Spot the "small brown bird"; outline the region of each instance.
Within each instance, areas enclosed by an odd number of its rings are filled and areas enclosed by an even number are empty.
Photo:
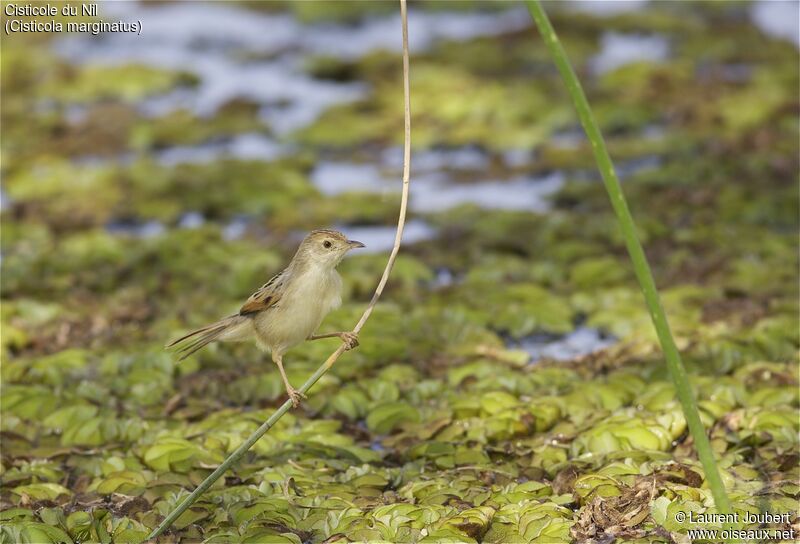
[[[167,344],[166,349],[176,349],[182,360],[212,342],[219,341],[245,341],[254,339],[259,347],[270,352],[279,369],[287,392],[295,407],[299,404],[302,394],[291,386],[284,370],[282,359],[287,350],[303,341],[334,337],[340,337],[346,344],[346,349],[352,349],[358,345],[357,335],[351,332],[337,332],[319,335],[313,335],[326,315],[341,304],[342,280],[335,268],[350,249],[365,247],[361,242],[349,240],[339,231],[323,229],[313,231],[303,240],[289,265],[249,297],[238,313],[189,333]]]

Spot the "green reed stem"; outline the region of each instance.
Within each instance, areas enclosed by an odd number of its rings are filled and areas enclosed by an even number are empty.
[[[177,518],[186,510],[235,463],[292,407],[292,401],[289,399],[268,419],[220,465],[187,497],[168,515],[156,529],[151,532],[147,539],[150,540],[155,538],[172,525]],[[299,390],[304,394],[311,388],[330,367],[327,363],[319,367],[315,372],[303,385]]]
[[[637,234],[636,228],[603,138],[582,88],[563,47],[550,22],[539,0],[526,0],[529,11],[566,85],[583,127],[592,146],[592,150],[625,240],[626,247],[634,267],[636,277],[640,285],[660,343],[699,458],[705,471],[706,480],[713,495],[719,513],[730,513],[731,507],[704,427],[701,421],[692,389],[686,371],[675,343],[647,260]]]

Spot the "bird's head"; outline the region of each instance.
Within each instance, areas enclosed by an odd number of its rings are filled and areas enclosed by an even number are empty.
[[[363,243],[348,239],[343,233],[333,230],[322,229],[315,230],[308,234],[299,247],[297,255],[298,257],[302,256],[306,261],[324,266],[335,267],[349,250],[357,248],[361,248],[365,247]]]

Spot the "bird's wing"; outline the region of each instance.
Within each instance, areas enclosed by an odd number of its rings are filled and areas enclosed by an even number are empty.
[[[274,307],[280,300],[287,274],[286,269],[272,278],[265,284],[250,296],[240,310],[239,315],[246,315],[256,313]]]

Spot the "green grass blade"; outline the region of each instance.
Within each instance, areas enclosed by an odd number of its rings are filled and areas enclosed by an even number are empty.
[[[640,285],[660,343],[699,458],[705,471],[706,480],[714,498],[719,513],[730,513],[731,507],[705,430],[700,418],[693,392],[684,366],[674,340],[646,257],[636,232],[636,228],[603,138],[582,88],[561,43],[552,26],[539,0],[526,0],[527,6],[564,81],[592,147],[593,153],[624,237],[627,249],[634,267],[636,277]]]

